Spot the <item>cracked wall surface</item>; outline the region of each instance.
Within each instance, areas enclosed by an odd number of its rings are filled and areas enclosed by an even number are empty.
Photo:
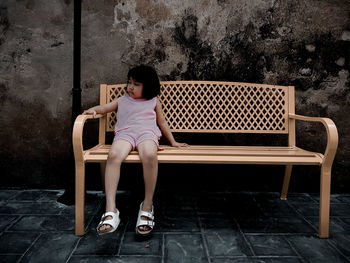
[[[349,71],[350,65],[350,2],[341,0],[330,1],[326,0],[313,1],[259,0],[238,1],[212,0],[175,1],[163,0],[107,0],[101,1],[83,0],[82,5],[82,96],[83,109],[98,103],[98,88],[100,83],[125,83],[128,68],[141,63],[154,65],[162,80],[217,80],[288,85],[294,85],[296,89],[296,112],[303,115],[328,117],[334,120],[338,128],[340,141],[333,171],[333,190],[350,190],[349,172],[350,168],[350,131],[349,127],[350,99]],[[3,168],[9,176],[5,183],[10,185],[22,178],[17,171],[26,170],[34,179],[34,185],[62,185],[59,179],[61,173],[67,173],[70,169],[66,163],[70,152],[70,128],[72,73],[72,33],[73,1],[65,0],[45,1],[23,0],[19,1],[5,1],[0,3],[0,49],[1,53],[0,102],[2,146]],[[297,145],[322,152],[325,148],[324,133],[321,126],[297,122]],[[256,138],[224,135],[208,137],[176,135],[190,143],[202,143],[208,140],[219,143],[241,144],[255,142]],[[306,167],[298,167],[295,172],[294,190],[305,190],[311,184],[316,191],[315,177],[320,170]],[[26,185],[33,185],[32,180],[25,178]],[[47,176],[52,167],[57,167],[51,176]],[[198,166],[189,169],[203,169]],[[228,168],[222,168],[224,174]],[[262,138],[268,141],[272,138]]]

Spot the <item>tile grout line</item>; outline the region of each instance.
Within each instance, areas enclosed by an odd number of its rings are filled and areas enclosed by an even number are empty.
[[[2,232],[9,232],[9,228],[13,227],[14,225],[20,221],[23,217],[23,215],[21,216],[19,216],[12,221],[12,223],[10,223],[10,225],[5,228]]]
[[[32,243],[22,255],[17,261],[18,262],[22,261],[22,260],[24,257],[28,252],[34,245],[37,241],[42,235],[42,233],[40,233]]]
[[[123,230],[123,233],[121,235],[120,241],[117,253],[114,255],[119,256],[120,256],[121,247],[122,247],[126,233],[128,231],[126,231],[129,224],[129,215],[127,218],[127,221]]]
[[[328,239],[327,242],[330,246],[331,247],[334,249],[342,256],[347,260],[347,256],[343,254],[343,252],[337,248],[337,247],[334,243],[336,242],[333,242]]]
[[[296,254],[300,260],[304,263],[305,263],[305,260],[304,259],[297,250],[292,244],[286,237],[287,236],[282,236],[283,239],[288,243],[291,248]]]
[[[166,234],[162,233],[162,245],[161,250],[162,248],[161,258],[162,256],[161,261],[163,263],[165,263],[165,235]]]
[[[247,238],[246,235],[241,228],[241,227],[237,219],[232,215],[231,215],[238,228],[238,229],[242,236],[249,248],[252,253],[253,256],[256,256],[256,254],[251,244]],[[254,202],[257,205],[258,209],[260,205],[259,202],[258,203],[255,196],[253,197],[252,198]]]
[[[13,199],[19,195],[20,195],[21,192],[19,190],[18,193],[14,194],[5,201],[5,203],[7,203],[11,201]]]
[[[203,245],[204,247],[205,253],[207,257],[208,263],[211,263],[211,260],[210,255],[206,238],[206,236],[205,236],[202,224],[198,211],[198,206],[197,201],[196,199],[195,208],[197,219],[197,221],[199,225],[200,231],[201,236]]]
[[[251,244],[248,240],[246,236],[242,230],[236,218],[234,216],[233,219],[237,226],[239,231],[243,238],[250,250],[253,256],[256,256],[256,254]]]
[[[76,250],[79,244],[83,238],[84,236],[80,237],[79,237],[74,247],[68,257],[66,261],[66,263],[68,263]]]
[[[293,209],[296,213],[297,214],[301,217],[301,219],[305,222],[313,229],[314,229],[315,232],[318,233],[318,229],[308,220],[307,221],[306,217],[293,206],[287,201],[288,202],[286,202],[289,207]],[[318,217],[319,219],[319,214]]]

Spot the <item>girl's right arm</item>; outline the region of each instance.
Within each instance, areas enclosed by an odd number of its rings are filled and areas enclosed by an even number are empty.
[[[94,116],[97,114],[103,114],[108,113],[114,111],[116,111],[118,107],[118,100],[114,100],[113,102],[107,104],[101,105],[96,106],[88,109],[89,110],[84,110],[83,115],[90,114],[91,114]]]

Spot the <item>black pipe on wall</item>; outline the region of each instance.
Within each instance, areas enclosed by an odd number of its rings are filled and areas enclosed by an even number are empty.
[[[76,118],[81,112],[81,55],[81,0],[75,0],[74,3],[74,27],[73,25],[74,30],[73,55],[73,79],[72,100],[72,125]]]
[[[73,77],[72,100],[72,127],[73,129],[74,122],[78,115],[81,114],[81,76],[81,0],[74,0],[74,10],[73,33]],[[65,177],[66,186],[64,194],[56,201],[68,205],[74,204],[75,196],[75,189],[74,170],[75,172],[73,148],[71,146],[71,169],[72,173],[68,173]]]

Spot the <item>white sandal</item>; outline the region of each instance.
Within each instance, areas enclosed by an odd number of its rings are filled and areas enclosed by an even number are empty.
[[[102,215],[101,220],[96,229],[97,229],[97,233],[100,235],[102,235],[114,232],[116,230],[120,223],[120,214],[118,209],[117,212],[107,212]],[[111,227],[107,230],[102,231],[101,232],[100,227],[104,225],[108,225]],[[106,218],[109,216],[113,218],[111,219],[106,220]]]
[[[137,232],[135,233],[141,236],[145,236],[149,235],[152,231],[154,227],[155,224],[154,219],[154,213],[153,204],[151,212],[142,211],[142,207],[143,203],[141,203],[138,215],[138,218],[135,231]],[[139,227],[141,226],[147,226],[151,229],[147,230],[140,230]],[[141,218],[143,216],[148,218],[149,219],[145,220]]]

